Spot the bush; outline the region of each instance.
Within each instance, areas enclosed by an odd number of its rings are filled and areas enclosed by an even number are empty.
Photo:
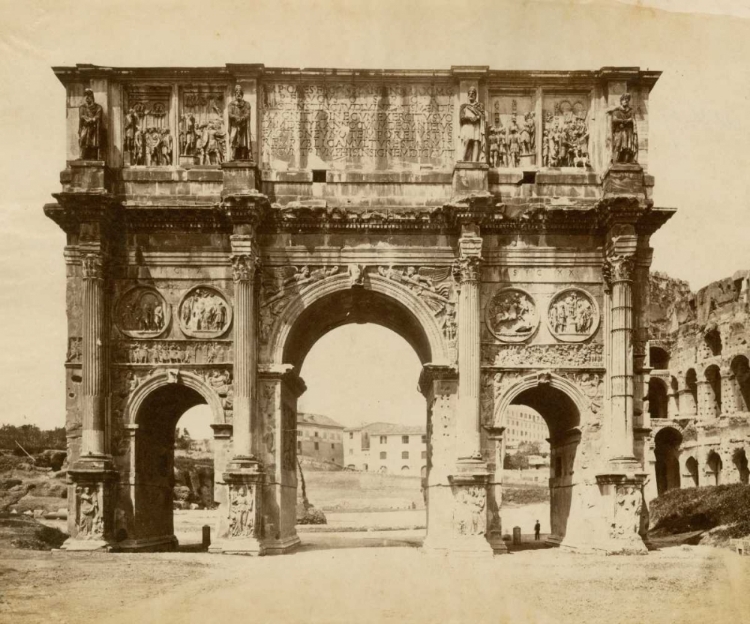
[[[744,537],[750,535],[750,486],[742,484],[725,485],[671,490],[651,502],[649,510],[652,527],[651,532],[655,535],[666,535],[696,531],[706,531],[719,527],[727,527],[720,532],[725,539]]]

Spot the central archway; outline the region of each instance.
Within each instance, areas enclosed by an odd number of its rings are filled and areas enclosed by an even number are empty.
[[[455,307],[437,299],[439,305],[427,305],[431,295],[381,276],[367,274],[361,284],[353,284],[348,275],[334,275],[304,289],[290,303],[275,321],[265,355],[269,361],[261,370],[261,417],[265,450],[265,463],[269,468],[270,485],[266,489],[266,506],[271,512],[266,520],[268,551],[284,551],[300,541],[295,531],[297,472],[297,400],[305,388],[298,375],[308,354],[317,341],[331,331],[344,325],[369,323],[385,327],[403,338],[413,349],[422,366],[449,362],[450,346],[445,334],[444,317],[455,313]],[[424,481],[429,484],[431,448],[429,409],[425,406],[427,452]],[[429,507],[429,495],[424,502]]]

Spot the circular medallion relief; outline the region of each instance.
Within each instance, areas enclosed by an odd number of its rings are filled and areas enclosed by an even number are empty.
[[[130,337],[141,338],[157,337],[163,333],[169,325],[171,309],[161,294],[155,288],[140,286],[135,286],[124,293],[120,298],[115,309],[115,322],[119,330],[124,334]]]
[[[517,288],[508,288],[497,291],[490,300],[486,309],[486,323],[493,335],[504,342],[521,342],[529,338],[536,332],[539,322],[539,317],[536,305],[532,297],[526,292]]]
[[[208,286],[196,286],[187,292],[180,302],[178,311],[180,328],[186,335],[198,338],[210,338],[217,337],[226,332],[231,323],[232,309],[225,297],[219,290]]]
[[[574,288],[570,288],[557,293],[551,300],[547,312],[547,322],[551,333],[561,341],[570,342],[580,342],[589,338],[596,332],[599,322],[599,311],[595,300],[586,291]]]

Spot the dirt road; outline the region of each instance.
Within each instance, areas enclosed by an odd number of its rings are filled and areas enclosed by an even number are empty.
[[[0,621],[74,623],[85,621],[124,623],[199,623],[227,621],[330,623],[411,622],[515,622],[595,624],[671,623],[746,622],[750,608],[750,558],[706,547],[678,547],[650,553],[647,557],[609,557],[574,555],[556,549],[520,552],[487,560],[445,559],[424,555],[418,548],[420,532],[392,531],[380,533],[308,534],[302,551],[283,557],[249,558],[191,553],[153,554],[101,554],[0,552]]]

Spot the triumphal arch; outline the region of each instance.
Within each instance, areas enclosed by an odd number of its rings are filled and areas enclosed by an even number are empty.
[[[613,553],[645,552],[644,459],[651,450],[643,408],[651,236],[675,211],[654,206],[648,164],[649,95],[660,73],[628,67],[583,71],[497,71],[478,65],[431,71],[273,68],[240,64],[213,68],[114,68],[85,65],[53,69],[66,89],[67,162],[59,190],[44,212],[66,232],[68,350],[66,361],[70,549],[153,550],[175,548],[172,513],[175,422],[189,407],[207,403],[213,416],[216,498],[220,508],[211,551],[252,554],[288,553],[300,543],[296,531],[296,404],[306,385],[298,373],[309,350],[325,332],[347,323],[376,322],[404,336],[424,364],[418,384],[426,399],[428,527],[424,550],[482,555],[501,553],[505,413],[511,404],[537,409],[549,426],[552,540],[566,548]]]

